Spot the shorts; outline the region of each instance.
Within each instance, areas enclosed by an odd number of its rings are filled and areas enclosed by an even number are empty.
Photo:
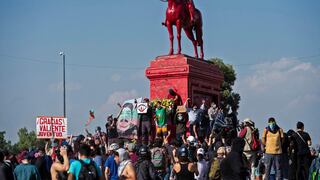
[[[161,133],[164,137],[165,136],[168,134],[167,126],[166,125],[162,127],[157,127],[156,130],[157,135],[161,135]]]

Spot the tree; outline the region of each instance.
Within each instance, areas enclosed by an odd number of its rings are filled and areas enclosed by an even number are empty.
[[[33,131],[28,132],[27,128],[24,127],[19,129],[17,134],[19,139],[18,142],[12,145],[11,142],[12,141],[7,141],[5,138],[5,131],[0,131],[0,149],[5,149],[15,154],[16,154],[26,149],[34,149],[37,147],[44,147],[45,145],[45,140],[41,140],[36,138],[36,133]]]
[[[241,98],[239,94],[233,91],[233,86],[235,82],[236,78],[236,73],[232,65],[228,64],[225,64],[222,59],[218,58],[213,58],[209,60],[209,62],[215,64],[222,72],[224,76],[224,80],[221,85],[221,92],[220,90],[221,98],[221,102],[220,104],[223,109],[226,115],[230,108],[234,114],[237,115],[237,110],[239,109],[239,105],[240,101]]]
[[[17,143],[17,147],[20,151],[24,149],[35,148],[37,139],[36,137],[36,133],[33,131],[28,132],[27,128],[26,127],[18,129],[18,133],[19,141]]]
[[[11,141],[7,141],[5,138],[5,136],[6,132],[4,131],[0,131],[0,149],[5,149],[7,150],[11,149]]]

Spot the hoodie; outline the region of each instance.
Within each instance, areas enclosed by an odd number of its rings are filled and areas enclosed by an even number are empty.
[[[245,143],[245,141],[241,138],[235,138],[232,143],[231,151],[224,160],[222,160],[220,167],[221,167],[221,171],[222,179],[227,180],[245,180],[247,176],[249,176],[248,170],[246,164],[246,160],[243,154],[243,150]]]

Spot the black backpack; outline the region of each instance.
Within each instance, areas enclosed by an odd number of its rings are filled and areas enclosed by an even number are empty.
[[[99,179],[98,174],[98,172],[95,165],[94,161],[90,160],[90,163],[88,164],[81,160],[78,161],[81,163],[81,168],[78,178],[78,180],[97,180]]]
[[[68,178],[68,173],[67,172],[63,172],[59,171],[56,176],[57,180],[67,180]]]

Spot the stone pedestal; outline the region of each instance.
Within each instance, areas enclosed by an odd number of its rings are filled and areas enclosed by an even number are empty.
[[[223,80],[223,75],[216,66],[208,62],[201,60],[182,54],[180,55],[164,56],[160,56],[150,62],[150,67],[147,68],[145,72],[146,77],[150,80],[150,99],[158,99],[167,98],[169,88],[175,90],[182,99],[183,103],[189,96],[193,103],[200,104],[202,99],[207,99],[207,104],[213,101],[218,104],[220,103],[220,86]]]

